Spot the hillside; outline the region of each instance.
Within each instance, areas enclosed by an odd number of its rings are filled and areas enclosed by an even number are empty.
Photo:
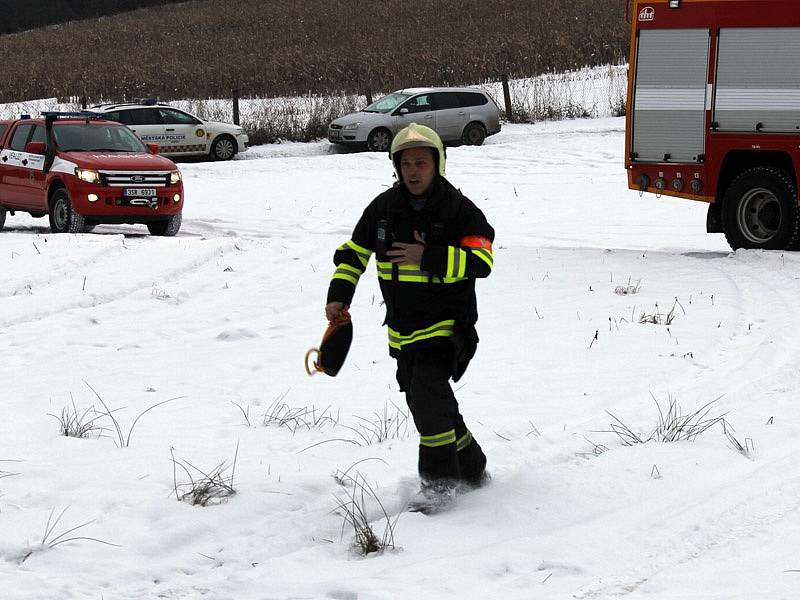
[[[116,14],[141,8],[151,6],[168,4],[182,0],[49,0],[45,1],[41,0],[32,2],[28,0],[0,0],[0,12],[3,16],[0,22],[0,35],[34,29],[50,25],[76,20],[89,19]]]
[[[201,0],[150,8],[92,21],[81,21],[0,37],[0,57],[5,83],[0,91],[0,103],[48,97],[86,96],[91,100],[157,95],[163,99],[229,97],[235,87],[245,96],[271,97],[315,93],[361,93],[390,90],[410,85],[479,83],[507,76],[525,76],[583,66],[618,62],[626,55],[627,37],[623,0],[577,0],[566,5],[558,0],[423,0],[413,3],[389,0],[369,4],[370,10],[355,0],[310,0],[301,3],[272,0]]]

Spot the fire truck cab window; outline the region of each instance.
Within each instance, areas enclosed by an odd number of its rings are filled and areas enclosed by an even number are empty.
[[[46,131],[44,127],[40,125],[36,125],[34,129],[33,133],[29,141],[30,142],[46,142]]]
[[[24,124],[22,125],[18,125],[14,131],[9,147],[11,150],[24,151],[26,145],[33,126],[32,124]]]

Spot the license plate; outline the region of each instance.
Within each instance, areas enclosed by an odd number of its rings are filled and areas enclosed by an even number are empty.
[[[155,197],[157,194],[155,188],[126,188],[124,191],[124,196],[129,197]]]
[[[340,131],[338,130],[329,130],[329,139],[340,139],[341,135]]]

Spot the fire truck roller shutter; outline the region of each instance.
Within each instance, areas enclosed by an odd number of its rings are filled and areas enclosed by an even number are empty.
[[[719,43],[715,113],[714,120],[718,123],[720,131],[767,132],[797,132],[800,119],[800,28],[722,28],[719,35]]]
[[[633,105],[633,125],[632,148],[636,161],[657,162],[668,160],[682,162],[695,162],[704,152],[704,133],[710,37],[709,29],[646,29],[639,32]]]

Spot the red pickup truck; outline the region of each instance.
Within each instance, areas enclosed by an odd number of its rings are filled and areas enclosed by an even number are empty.
[[[48,112],[37,118],[0,121],[0,230],[4,225],[7,213],[26,212],[35,217],[49,216],[50,228],[55,233],[77,233],[91,231],[97,224],[145,224],[152,235],[175,236],[180,228],[184,196],[181,173],[172,161],[157,154],[157,147],[145,144],[124,125],[103,119],[101,115],[89,112],[71,113]]]

